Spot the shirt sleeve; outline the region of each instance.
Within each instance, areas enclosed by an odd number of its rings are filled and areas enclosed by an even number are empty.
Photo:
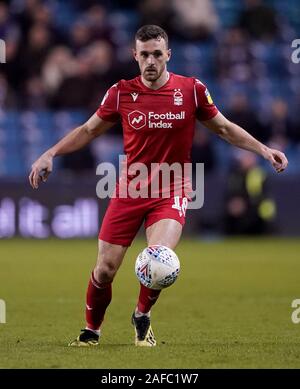
[[[96,112],[97,115],[102,119],[106,121],[112,122],[116,122],[118,121],[120,117],[119,108],[119,93],[120,93],[119,89],[118,84],[114,84],[106,93],[104,96],[100,105]]]
[[[195,78],[194,91],[196,107],[196,116],[198,120],[203,121],[209,120],[216,116],[219,111],[218,110],[214,103],[210,94],[206,86],[202,82]]]

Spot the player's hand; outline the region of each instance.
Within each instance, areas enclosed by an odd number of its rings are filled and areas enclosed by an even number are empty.
[[[283,152],[274,149],[268,148],[265,155],[265,159],[269,160],[269,161],[278,174],[279,173],[285,170],[288,164],[288,160]]]
[[[48,177],[52,171],[53,163],[53,157],[47,152],[42,155],[33,163],[31,171],[29,177],[29,182],[33,189],[37,189],[41,181],[46,182]]]

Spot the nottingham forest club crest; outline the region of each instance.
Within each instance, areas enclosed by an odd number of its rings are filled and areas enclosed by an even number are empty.
[[[174,105],[180,106],[183,105],[183,95],[181,91],[181,89],[174,89],[174,96],[173,94],[174,101]]]

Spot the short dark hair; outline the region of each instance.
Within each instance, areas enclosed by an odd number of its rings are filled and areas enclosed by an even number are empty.
[[[153,39],[163,38],[166,43],[167,48],[168,46],[168,36],[165,30],[160,27],[156,25],[144,25],[137,31],[135,36],[135,40],[139,40],[143,42]]]

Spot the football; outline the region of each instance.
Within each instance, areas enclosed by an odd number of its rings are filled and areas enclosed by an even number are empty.
[[[160,245],[153,245],[144,249],[137,257],[135,265],[135,272],[139,281],[145,286],[149,288],[158,290],[166,288],[173,284],[179,275],[180,267],[180,263],[178,258],[174,251],[167,247]]]

